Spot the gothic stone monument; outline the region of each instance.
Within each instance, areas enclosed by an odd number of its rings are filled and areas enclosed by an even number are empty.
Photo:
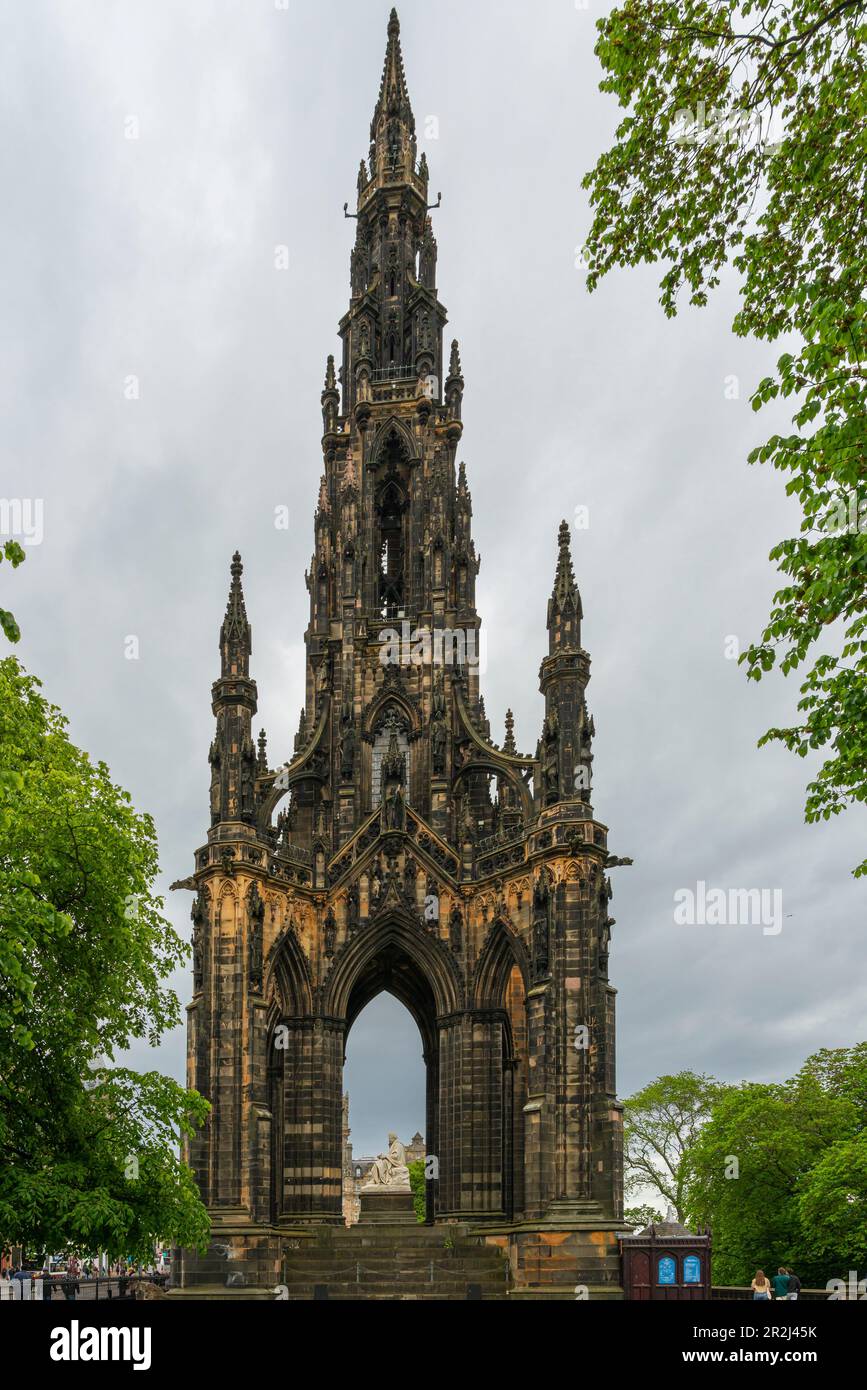
[[[585,699],[591,661],[581,644],[582,605],[573,574],[568,525],[561,524],[540,681],[545,711],[534,751],[518,752],[509,711],[502,743],[494,742],[480,691],[471,496],[459,451],[464,383],[457,341],[445,348],[427,162],[418,152],[395,15],[391,14],[380,92],[359,174],[349,308],[340,322],[340,367],[329,357],[321,399],[323,471],[315,515],[306,652],[306,697],[291,758],[272,768],[264,731],[252,739],[258,692],[250,671],[252,643],[237,553],[220,638],[221,670],[212,692],[216,730],[210,750],[210,830],[195,859],[193,1000],[189,1006],[188,1079],[213,1105],[209,1123],[188,1145],[188,1157],[213,1220],[214,1242],[250,1284],[274,1284],[286,1239],[342,1218],[342,1077],[347,1035],[362,1008],[383,989],[400,999],[419,1025],[427,1074],[425,1142],[438,1174],[427,1182],[428,1221],[466,1223],[508,1252],[516,1290],[553,1298],[585,1283],[592,1297],[619,1295],[617,1234],[621,1216],[621,1119],[614,1078],[615,992],[608,979],[611,892],[607,832],[591,808],[592,722]],[[186,1288],[213,1280],[213,1263],[184,1252],[180,1271]]]

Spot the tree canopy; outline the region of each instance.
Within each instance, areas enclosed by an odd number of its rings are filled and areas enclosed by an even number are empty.
[[[748,457],[779,469],[801,509],[800,533],[784,538],[770,551],[782,580],[764,630],[742,655],[749,677],[758,681],[773,669],[801,672],[797,722],[769,729],[760,742],[778,741],[801,757],[820,749],[825,760],[806,790],[806,820],[826,819],[867,798],[867,378],[865,370],[867,255],[863,209],[867,190],[867,2],[863,0],[628,0],[598,22],[597,54],[604,72],[601,88],[627,109],[614,142],[584,179],[594,213],[586,253],[590,290],[614,267],[661,262],[661,304],[673,316],[683,292],[691,305],[703,306],[729,263],[740,276],[741,305],[732,325],[738,335],[787,342],[774,374],[758,383],[751,399],[756,411],[773,398],[792,400],[792,432],[772,435]],[[867,857],[854,872],[867,873]]]
[[[194,1245],[207,1241],[208,1221],[191,1173],[176,1152],[181,1135],[204,1121],[209,1106],[201,1097],[156,1072],[141,1074],[113,1062],[137,1038],[153,1044],[180,1021],[179,1003],[166,981],[188,950],[162,914],[162,901],[152,893],[158,865],[153,821],[133,809],[128,794],[113,784],[105,763],[94,763],[69,740],[63,715],[41,695],[39,683],[11,657],[0,662],[0,1155],[0,1243],[24,1245],[38,1252],[66,1248],[151,1259],[155,1239]]]
[[[0,546],[0,564],[5,559],[11,564],[13,568],[17,568],[26,558],[23,548],[13,539],[7,539]],[[0,607],[0,628],[10,642],[16,642],[20,640],[20,629],[13,615],[10,611]]]
[[[684,1212],[687,1157],[695,1143],[700,1129],[709,1117],[713,1103],[723,1089],[720,1083],[706,1075],[685,1071],[679,1074],[661,1076],[624,1102],[625,1189],[628,1197],[650,1191],[663,1202],[663,1213],[672,1206],[680,1219]],[[636,1219],[652,1208],[643,1206],[636,1209]]]
[[[828,1280],[863,1268],[867,1255],[867,1043],[852,1048],[820,1052],[808,1060],[793,1079],[777,1084],[746,1083],[722,1090],[713,1103],[711,1114],[690,1149],[686,1166],[685,1205],[692,1223],[709,1222],[713,1231],[715,1284],[749,1284],[757,1268],[793,1267],[805,1285],[824,1287]]]

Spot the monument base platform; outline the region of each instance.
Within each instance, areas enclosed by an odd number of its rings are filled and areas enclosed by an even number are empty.
[[[359,1222],[365,1224],[378,1223],[382,1224],[414,1226],[418,1224],[411,1189],[401,1189],[395,1190],[386,1187],[378,1190],[374,1188],[361,1190]]]

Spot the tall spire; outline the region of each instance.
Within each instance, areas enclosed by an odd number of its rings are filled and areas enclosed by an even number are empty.
[[[371,141],[376,138],[378,123],[383,116],[390,118],[398,117],[414,133],[415,124],[404,71],[400,40],[400,25],[396,9],[392,8],[387,31],[387,44],[379,95],[371,125]]]
[[[580,646],[580,621],[583,615],[580,595],[576,585],[572,563],[570,545],[570,530],[568,522],[564,520],[560,524],[558,536],[558,558],[553,591],[548,607],[547,627],[549,631],[551,648],[575,648]]]
[[[216,718],[216,730],[209,754],[211,770],[211,821],[212,829],[222,821],[252,821],[255,801],[256,750],[251,735],[252,717],[257,711],[257,687],[249,672],[252,643],[252,631],[247,615],[242,584],[243,567],[240,554],[235,551],[231,565],[231,581],[226,611],[220,631],[221,673],[212,686],[212,710]],[[260,755],[264,756],[264,746],[260,744]]]
[[[249,658],[252,646],[250,625],[247,616],[241,580],[243,569],[240,553],[236,551],[231,559],[231,581],[226,613],[220,630],[220,644],[222,659],[222,675],[249,675]]]

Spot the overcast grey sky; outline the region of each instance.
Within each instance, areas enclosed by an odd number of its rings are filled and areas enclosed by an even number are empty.
[[[787,420],[787,410],[751,412],[748,393],[780,351],[733,338],[737,283],[728,277],[708,308],[665,321],[652,271],[618,272],[590,297],[574,259],[590,220],[579,180],[611,138],[618,110],[598,89],[594,0],[404,2],[399,8],[409,89],[436,191],[440,292],[461,347],[466,386],[463,440],[482,564],[477,593],[490,653],[484,694],[495,740],[511,704],[519,747],[534,749],[543,713],[537,678],[560,519],[588,506],[591,524],[572,538],[593,673],[588,697],[597,727],[594,804],[616,854],[634,856],[635,867],[616,870],[611,975],[619,990],[619,1091],[626,1096],[660,1073],[691,1067],[728,1079],[784,1077],[812,1050],[863,1039],[867,990],[862,967],[865,891],[849,874],[863,855],[864,810],[818,828],[803,825],[803,788],[811,766],[755,743],[767,724],[789,720],[798,694],[791,680],[749,685],[724,645],[757,637],[775,585],[768,549],[798,523],[779,476],[746,465],[748,450]],[[25,633],[17,654],[71,719],[71,737],[108,765],[158,825],[164,885],[188,874],[207,828],[210,697],[232,550],[242,550],[261,712],[273,765],[289,755],[303,697],[304,580],[321,468],[319,390],[347,298],[352,224],[344,221],[378,90],[389,5],[378,0],[243,0],[4,0],[0,40],[2,352],[2,496],[44,499],[44,539],[4,589]],[[387,1129],[424,1129],[420,1040],[407,1014],[381,998],[358,1021],[349,1045],[355,1152],[381,1149]],[[784,928],[675,926],[673,893],[696,884],[783,890]],[[183,1077],[184,1036],[178,1031],[147,1061]],[[166,910],[188,936],[190,895],[174,893]],[[274,507],[289,506],[289,531],[274,529]],[[139,661],[124,658],[127,636],[140,639]],[[289,269],[274,269],[278,245],[289,247]],[[740,399],[725,398],[730,376],[740,379]],[[138,377],[139,399],[125,398],[129,377]]]

